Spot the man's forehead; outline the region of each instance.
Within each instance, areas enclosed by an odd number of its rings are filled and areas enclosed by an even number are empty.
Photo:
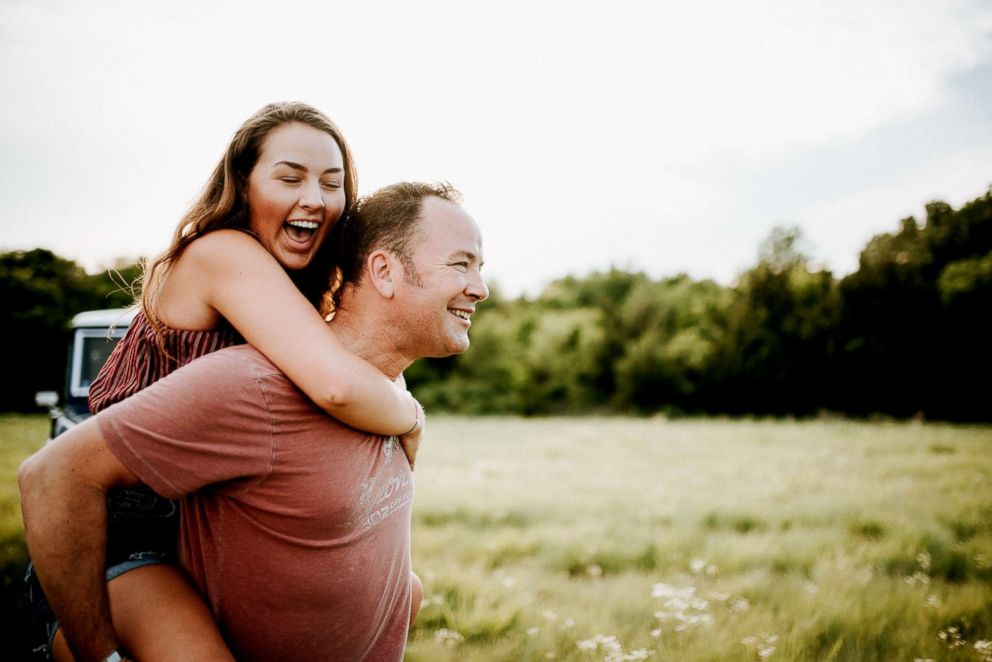
[[[424,240],[424,249],[428,247],[448,253],[463,253],[482,260],[482,242],[481,233],[476,222],[459,204],[436,197],[425,198],[422,204],[420,229]]]

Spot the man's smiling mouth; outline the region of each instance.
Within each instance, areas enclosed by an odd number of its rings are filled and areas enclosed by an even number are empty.
[[[452,308],[448,308],[449,312],[460,319],[465,320],[463,321],[471,322],[471,316],[473,311],[465,309]]]

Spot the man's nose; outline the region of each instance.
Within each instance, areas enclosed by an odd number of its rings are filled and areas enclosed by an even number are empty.
[[[476,301],[483,301],[489,297],[489,290],[485,281],[480,272],[475,271],[469,281],[465,291],[467,295],[471,297]]]

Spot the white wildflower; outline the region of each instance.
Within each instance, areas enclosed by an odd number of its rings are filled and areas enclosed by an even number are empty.
[[[745,612],[750,609],[750,602],[745,598],[742,597],[733,599],[730,604],[730,610],[736,613]]]
[[[709,608],[709,601],[695,596],[696,589],[694,586],[678,587],[663,583],[655,583],[652,588],[652,597],[661,599],[663,609],[654,612],[654,616],[660,620],[676,620],[679,624],[673,629],[678,632],[684,631],[691,627],[702,624],[709,624],[713,623],[713,617],[705,611]]]
[[[695,587],[691,586],[680,588],[659,582],[654,584],[652,588],[652,597],[657,598],[663,598],[674,597],[686,600],[691,599],[696,591]]]
[[[718,571],[718,567],[704,559],[697,559],[692,560],[690,563],[690,570],[692,574],[697,574],[704,573],[710,576],[716,575]]]
[[[655,651],[641,648],[626,653],[615,635],[596,634],[590,639],[576,641],[576,645],[580,650],[589,651],[601,650],[605,653],[604,662],[625,662],[631,660],[643,660],[653,655]]]
[[[537,635],[540,631],[540,627],[531,627],[526,630],[526,634],[529,636],[533,636]]]
[[[743,645],[749,648],[756,648],[756,653],[760,658],[765,659],[769,657],[775,652],[776,648],[773,644],[777,642],[779,638],[776,634],[763,633],[759,636],[750,635],[745,637],[740,641]]]
[[[594,638],[596,639],[598,644],[605,649],[613,652],[617,652],[623,649],[615,635],[596,635]]]
[[[917,555],[916,559],[917,563],[922,570],[926,571],[930,569],[932,559],[930,554],[926,552],[922,552]]]
[[[939,632],[938,636],[949,648],[954,649],[962,647],[966,644],[961,635],[959,628],[955,626],[951,626],[946,629]]]
[[[449,646],[454,646],[464,641],[464,637],[456,631],[441,628],[435,632],[435,641],[445,644]]]

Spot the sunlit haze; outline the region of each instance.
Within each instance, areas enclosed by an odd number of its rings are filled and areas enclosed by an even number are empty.
[[[923,204],[937,198],[957,206],[984,193],[992,182],[992,4],[977,1],[581,2],[257,2],[83,3],[7,0],[0,5],[0,228],[0,250],[46,247],[94,269],[120,258],[155,254],[165,246],[181,214],[201,188],[237,126],[267,101],[297,99],[316,105],[339,124],[355,152],[363,194],[400,179],[448,180],[464,193],[466,208],[483,226],[488,276],[507,294],[536,293],[553,278],[617,266],[664,276],[682,272],[727,283],[756,261],[758,247],[774,226],[800,226],[814,261],[841,275],[856,268],[858,252],[873,234],[897,229],[899,218],[924,215]]]

